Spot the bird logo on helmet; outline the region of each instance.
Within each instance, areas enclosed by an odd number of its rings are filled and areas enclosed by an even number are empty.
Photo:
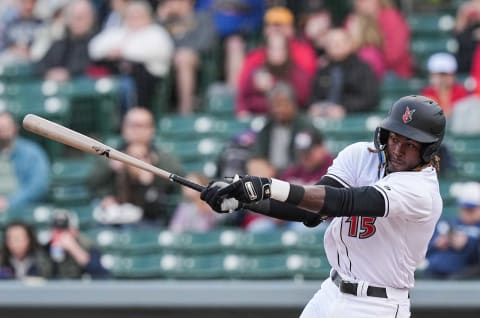
[[[426,145],[422,150],[422,160],[429,163],[435,156],[439,148],[444,136],[446,121],[442,108],[433,100],[423,96],[417,95],[410,95],[398,99],[392,106],[387,116],[379,125],[375,131],[374,141],[376,149],[380,152],[384,151],[390,131]]]
[[[413,118],[412,117],[415,111],[416,111],[415,109],[409,110],[411,109],[407,106],[405,110],[405,112],[402,116],[403,123],[405,123],[406,124],[411,122]]]

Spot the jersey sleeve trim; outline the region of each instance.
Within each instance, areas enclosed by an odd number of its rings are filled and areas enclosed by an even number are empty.
[[[328,172],[325,176],[335,180],[340,183],[343,187],[348,188],[352,187],[351,186],[341,178],[333,174],[329,173]]]
[[[374,188],[379,191],[382,196],[384,197],[385,207],[385,212],[384,217],[388,217],[389,213],[390,206],[389,201],[389,199],[384,189],[381,187],[377,185],[374,185]]]

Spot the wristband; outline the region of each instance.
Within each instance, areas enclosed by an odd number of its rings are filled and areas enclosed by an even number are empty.
[[[272,178],[271,181],[271,198],[281,202],[285,202],[290,203],[296,205],[300,203],[303,198],[305,190],[302,186],[295,185],[278,179]]]

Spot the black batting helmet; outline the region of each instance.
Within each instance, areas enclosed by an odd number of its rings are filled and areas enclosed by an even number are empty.
[[[434,101],[426,97],[417,95],[403,97],[397,100],[392,106],[387,117],[382,121],[376,129],[374,142],[377,148],[387,143],[388,136],[388,132],[393,132],[426,145],[422,149],[422,157],[423,161],[427,162],[431,161],[438,150],[444,136],[446,121],[442,108]]]

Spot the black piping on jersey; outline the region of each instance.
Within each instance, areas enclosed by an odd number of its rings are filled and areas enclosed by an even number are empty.
[[[351,186],[344,180],[338,176],[330,173],[324,176],[321,181],[323,181],[323,179],[328,178],[332,179],[338,182],[338,183],[342,186],[337,188],[339,188],[343,187],[346,188],[350,188]],[[326,185],[330,185],[331,184],[317,183],[318,184]]]
[[[344,217],[342,217],[340,227],[340,239],[345,248],[347,258],[349,262],[349,270],[351,273],[352,267],[352,262],[349,256],[349,253],[348,248],[346,244],[343,239],[342,233],[343,229]],[[338,266],[340,266],[340,263],[338,263]],[[337,254],[338,256],[338,252],[337,250]]]
[[[385,191],[382,187],[376,186],[375,185],[375,189],[376,189],[382,192],[383,195],[385,200],[386,206],[386,211],[384,216],[387,217],[389,213],[389,200],[387,195]]]
[[[329,175],[325,175],[317,184],[339,188],[350,188],[350,185],[341,178],[337,176],[330,174]],[[348,248],[343,239],[342,234],[343,224],[343,220],[344,218],[342,216],[341,220],[340,229],[339,233],[340,239],[345,249],[345,251],[349,265],[349,269],[351,273],[352,262],[349,256],[349,253]],[[337,263],[339,267],[341,267],[340,262],[340,255],[337,249]]]
[[[397,304],[397,310],[396,308],[395,318],[397,318],[399,310],[399,304]]]

